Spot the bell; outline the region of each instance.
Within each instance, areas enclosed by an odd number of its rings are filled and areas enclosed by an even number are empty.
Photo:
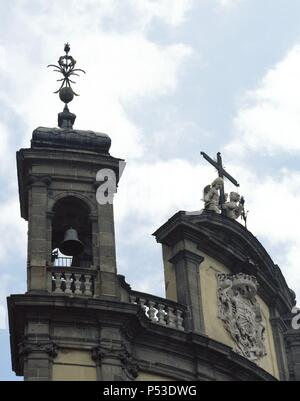
[[[84,247],[83,243],[79,240],[77,231],[75,229],[71,228],[65,232],[64,239],[60,245],[59,248],[60,252],[65,255],[69,256],[73,256],[81,254],[83,251]]]

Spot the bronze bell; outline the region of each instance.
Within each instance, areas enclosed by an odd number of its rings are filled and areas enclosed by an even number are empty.
[[[64,239],[60,245],[59,249],[62,254],[69,256],[73,256],[81,254],[83,251],[84,247],[83,243],[79,240],[77,231],[71,227],[65,232]]]

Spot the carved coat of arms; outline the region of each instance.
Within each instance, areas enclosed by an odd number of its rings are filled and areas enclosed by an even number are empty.
[[[258,360],[266,355],[265,340],[265,327],[263,323],[260,307],[255,297],[257,292],[258,283],[255,277],[241,273],[234,275],[217,273],[218,287],[217,293],[218,299],[218,316],[223,322],[225,327],[235,342],[235,351],[253,362]]]

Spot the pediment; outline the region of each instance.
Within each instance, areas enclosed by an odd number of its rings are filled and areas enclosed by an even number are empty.
[[[177,242],[187,240],[196,244],[198,249],[228,267],[232,273],[242,273],[253,275],[257,277],[259,282],[259,291],[263,293],[264,298],[272,302],[276,294],[281,293],[281,305],[283,310],[290,310],[294,301],[292,294],[282,274],[280,269],[273,261],[268,253],[258,239],[240,223],[225,216],[204,210],[192,213],[182,211],[178,212],[154,233],[158,242],[165,244],[168,246],[174,246]]]

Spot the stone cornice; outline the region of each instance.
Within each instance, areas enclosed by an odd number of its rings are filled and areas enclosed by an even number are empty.
[[[12,356],[14,369],[18,375],[22,374],[22,368],[18,356],[19,349],[18,345],[22,340],[22,334],[27,316],[32,316],[36,313],[51,322],[57,316],[65,316],[64,320],[65,324],[70,324],[75,321],[86,325],[119,327],[121,331],[131,330],[135,336],[126,335],[128,345],[134,348],[134,353],[130,352],[128,347],[117,346],[111,349],[106,342],[95,343],[94,347],[90,348],[95,359],[100,358],[117,357],[128,378],[134,377],[140,364],[139,355],[141,350],[148,349],[147,353],[157,352],[165,360],[163,355],[166,353],[186,362],[184,368],[189,370],[191,379],[196,377],[196,366],[187,361],[211,364],[214,360],[217,364],[215,369],[226,372],[231,377],[229,372],[239,372],[239,376],[248,377],[254,380],[275,380],[275,378],[253,363],[233,352],[230,347],[210,339],[205,335],[181,331],[152,323],[139,309],[136,305],[113,301],[107,301],[95,299],[88,300],[79,298],[71,298],[58,296],[36,295],[26,294],[28,295],[13,295],[8,298],[10,331],[15,342],[12,346]],[[32,349],[32,342],[23,345],[23,353],[34,352],[45,352],[55,355],[56,344],[60,348],[59,338],[54,338],[55,344],[50,340],[40,345],[36,345],[36,351]],[[163,370],[165,375],[172,377],[178,380],[182,379],[182,375],[172,363],[164,362]],[[82,338],[84,348],[87,344]],[[65,344],[68,339],[63,339]],[[70,344],[74,341],[70,338]],[[156,366],[153,366],[154,374]]]
[[[21,148],[17,153],[19,158],[23,159],[23,161],[41,161],[44,165],[46,161],[52,162],[51,164],[57,161],[69,163],[71,161],[74,163],[81,163],[85,165],[108,165],[106,166],[114,165],[117,167],[119,163],[122,159],[113,157],[109,154],[97,154],[80,150],[79,151],[73,150],[49,148]]]

